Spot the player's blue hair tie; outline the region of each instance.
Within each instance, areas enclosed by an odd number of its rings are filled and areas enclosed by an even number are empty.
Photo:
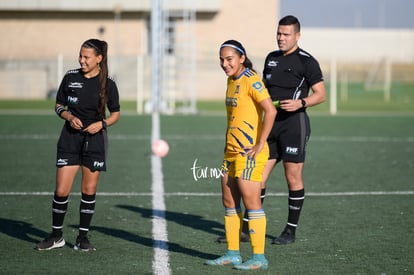
[[[239,47],[235,45],[226,43],[227,44],[222,44],[220,48],[220,49],[224,47],[231,47],[235,49],[241,53],[242,55],[246,55],[245,54],[244,50]]]

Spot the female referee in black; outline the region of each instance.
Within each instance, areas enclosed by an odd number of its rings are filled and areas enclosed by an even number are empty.
[[[57,160],[56,187],[52,204],[52,233],[35,247],[39,250],[49,250],[55,248],[63,247],[65,243],[62,232],[64,219],[68,206],[68,199],[75,177],[80,169],[82,172],[81,189],[79,234],[74,245],[75,250],[89,251],[97,249],[89,242],[87,235],[95,207],[95,198],[100,172],[106,170],[107,128],[119,121],[120,113],[119,96],[117,87],[114,81],[108,77],[107,50],[107,42],[96,39],[89,39],[82,44],[79,53],[79,60],[80,68],[68,71],[61,82],[56,98],[55,110],[58,116],[65,120],[57,146]],[[110,114],[106,119],[106,107]]]

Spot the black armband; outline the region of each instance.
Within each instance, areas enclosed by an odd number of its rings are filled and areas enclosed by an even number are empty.
[[[55,109],[56,114],[60,117],[62,118],[62,114],[65,110],[66,111],[64,107],[62,106],[57,106]]]

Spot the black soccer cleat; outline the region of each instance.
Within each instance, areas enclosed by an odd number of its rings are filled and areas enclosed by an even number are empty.
[[[295,233],[292,229],[286,228],[284,230],[279,237],[277,237],[272,240],[272,244],[280,245],[284,245],[289,244],[295,242]]]
[[[58,236],[51,233],[49,236],[42,241],[36,245],[36,249],[39,250],[50,250],[56,248],[60,248],[64,246],[65,245],[65,241],[63,237],[62,236]]]
[[[95,251],[96,249],[90,242],[88,238],[86,236],[80,237],[82,236],[78,236],[76,240],[76,242],[74,246],[74,250],[83,251],[87,252],[90,251]]]

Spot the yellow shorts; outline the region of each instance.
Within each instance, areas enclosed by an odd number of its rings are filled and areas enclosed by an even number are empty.
[[[251,181],[258,182],[262,182],[264,168],[268,159],[268,154],[258,154],[254,160],[249,157],[245,156],[238,156],[234,161],[224,160],[221,168],[224,173],[228,173],[228,175],[234,178],[238,178]]]

